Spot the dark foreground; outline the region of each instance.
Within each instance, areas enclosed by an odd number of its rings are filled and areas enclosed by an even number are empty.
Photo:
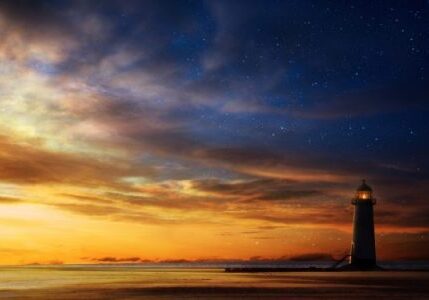
[[[230,299],[365,299],[429,299],[429,272],[390,272],[386,271],[376,272],[303,272],[242,274],[226,273],[221,270],[102,270],[91,271],[78,269],[65,271],[60,269],[55,269],[30,271],[28,276],[23,269],[22,278],[35,278],[27,285],[22,285],[22,281],[12,281],[19,277],[0,274],[0,299],[37,299],[42,300],[59,299],[63,300],[76,299],[94,300],[99,299]],[[55,275],[51,280],[51,274]],[[44,279],[49,277],[48,282]]]
[[[208,287],[174,287],[152,288],[111,288],[105,287],[54,289],[48,290],[46,289],[40,290],[13,292],[0,292],[1,299],[38,299],[42,300],[57,299],[61,299],[65,300],[72,299],[163,299],[278,299],[377,299],[429,299],[429,294],[427,289],[410,287],[383,287],[381,286],[345,288],[332,287],[314,288],[307,287],[297,288],[267,288],[241,287]]]

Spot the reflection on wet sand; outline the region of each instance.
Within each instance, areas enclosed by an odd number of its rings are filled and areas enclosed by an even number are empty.
[[[287,273],[233,274],[225,273],[219,269],[150,269],[131,267],[117,267],[113,268],[85,267],[73,268],[67,267],[29,268],[17,268],[2,268],[0,283],[0,299],[7,299],[127,299],[235,299],[245,297],[249,299],[279,299],[300,297],[307,298],[328,298],[332,299],[357,298],[390,298],[395,297],[402,298],[425,299],[429,294],[429,272],[353,272],[325,273],[312,272],[300,273]]]

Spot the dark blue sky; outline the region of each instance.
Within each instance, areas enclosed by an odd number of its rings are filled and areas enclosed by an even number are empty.
[[[130,113],[140,114],[141,118],[149,117],[153,132],[139,132],[138,128],[122,133],[138,143],[152,135],[157,135],[150,144],[167,153],[176,146],[193,160],[195,150],[213,151],[230,148],[236,151],[253,151],[262,164],[290,165],[300,169],[313,169],[381,180],[388,178],[426,180],[428,176],[428,128],[429,32],[428,1],[418,1],[148,1],[10,1],[0,4],[5,18],[17,27],[22,29],[30,40],[62,37],[73,41],[62,58],[54,63],[35,57],[27,61],[28,66],[44,75],[83,78],[86,84],[110,100],[110,106],[102,108],[107,118],[126,119]],[[110,66],[82,74],[88,66],[95,66],[116,57]],[[212,157],[203,158],[235,163],[233,157]]]

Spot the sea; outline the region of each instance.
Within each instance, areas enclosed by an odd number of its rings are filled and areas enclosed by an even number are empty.
[[[275,281],[270,280],[271,273],[264,273],[257,276],[245,274],[225,274],[224,267],[268,267],[272,268],[281,267],[300,268],[311,267],[322,268],[332,266],[333,262],[299,262],[286,262],[281,264],[247,263],[226,264],[222,263],[180,263],[136,264],[100,264],[36,265],[14,266],[0,266],[0,290],[13,290],[41,288],[52,288],[83,285],[100,284],[112,285],[125,283],[130,284],[137,283],[141,286],[150,287],[188,286],[205,285],[210,284],[211,286],[222,285],[227,281],[229,285],[249,285],[258,284],[264,281],[275,286]],[[419,269],[429,269],[429,262],[379,262],[380,267],[408,270]]]

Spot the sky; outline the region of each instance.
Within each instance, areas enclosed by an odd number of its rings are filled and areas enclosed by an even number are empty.
[[[314,1],[306,0],[268,1],[0,1],[0,264],[126,262],[150,261],[250,259],[290,259],[340,257],[350,249],[353,207],[350,202],[361,179],[365,178],[374,190],[377,255],[380,260],[429,260],[429,141],[429,1]]]

